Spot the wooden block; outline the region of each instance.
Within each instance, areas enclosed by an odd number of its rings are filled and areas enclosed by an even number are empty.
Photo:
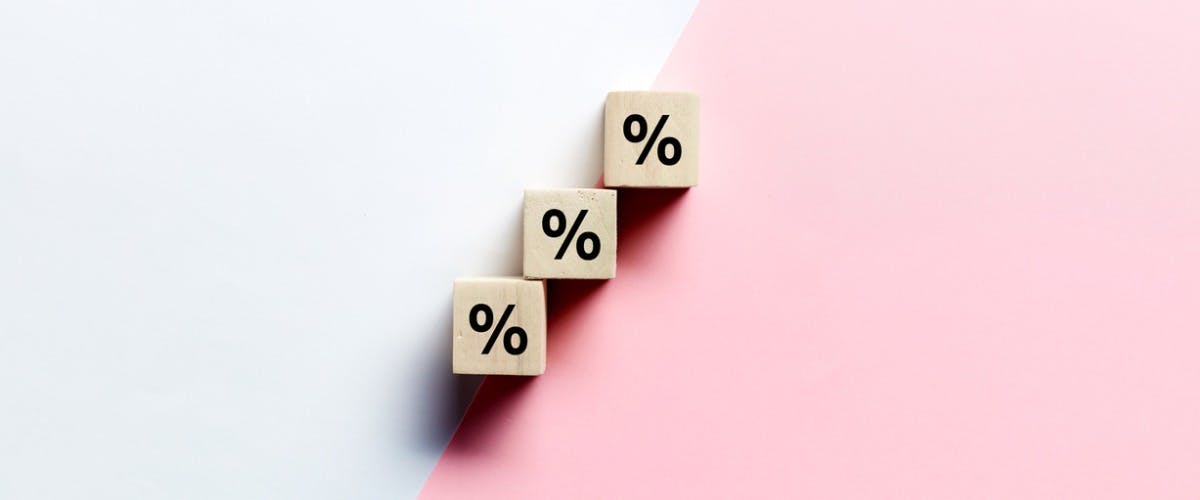
[[[697,94],[674,92],[613,92],[608,94],[605,109],[604,136],[604,186],[609,187],[694,187],[698,180],[699,98]]]
[[[459,374],[539,375],[545,372],[546,358],[546,298],[544,282],[513,277],[497,278],[460,278],[455,280],[453,294],[453,326],[452,371]]]
[[[532,189],[525,191],[523,232],[524,274],[527,278],[583,279],[608,279],[615,277],[617,237],[617,195],[615,190],[601,189]]]

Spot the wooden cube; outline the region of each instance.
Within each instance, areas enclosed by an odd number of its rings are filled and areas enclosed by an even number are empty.
[[[532,189],[525,191],[523,231],[524,276],[528,278],[583,279],[608,279],[615,277],[617,237],[617,195],[615,190],[601,189]]]
[[[674,92],[613,92],[608,94],[605,109],[604,134],[604,186],[609,187],[659,187],[666,188],[695,186],[698,180],[699,98],[697,94]]]
[[[546,363],[546,298],[544,282],[513,277],[495,278],[460,278],[455,280],[453,294],[453,312],[452,371],[458,374],[536,375],[544,374]]]

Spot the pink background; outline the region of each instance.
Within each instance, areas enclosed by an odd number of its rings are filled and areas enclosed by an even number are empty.
[[[552,283],[548,372],[539,378],[488,378],[422,493],[425,497],[558,498],[590,497],[1037,498],[1200,498],[1200,69],[1200,9],[1194,1],[850,1],[747,6],[732,2],[702,1],[654,87],[698,91],[702,99],[701,182],[689,192],[621,192],[619,274],[610,283]]]

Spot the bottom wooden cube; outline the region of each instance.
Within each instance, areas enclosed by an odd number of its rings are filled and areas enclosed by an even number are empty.
[[[452,371],[459,374],[541,375],[546,369],[546,300],[544,281],[518,278],[498,277],[494,278],[460,278],[455,280],[453,294],[453,324]]]

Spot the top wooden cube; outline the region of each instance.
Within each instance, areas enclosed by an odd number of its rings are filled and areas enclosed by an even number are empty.
[[[604,183],[606,187],[630,187],[675,188],[696,186],[698,177],[699,96],[692,93],[666,92],[613,92],[608,94],[605,107],[604,140]]]

